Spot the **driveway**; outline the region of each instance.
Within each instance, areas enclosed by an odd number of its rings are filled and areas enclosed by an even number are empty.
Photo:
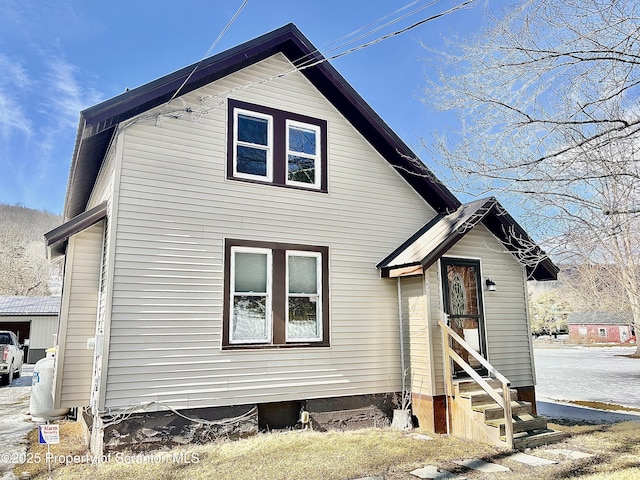
[[[21,378],[12,381],[11,386],[0,387],[0,480],[7,480],[16,478],[11,472],[13,464],[26,449],[25,434],[36,427],[27,416],[29,408],[32,378],[34,365],[23,365]]]

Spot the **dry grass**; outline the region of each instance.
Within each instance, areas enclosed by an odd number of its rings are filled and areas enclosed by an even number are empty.
[[[600,410],[615,411],[636,412],[640,412],[640,408],[629,407],[620,405],[602,402],[595,401],[565,400],[561,400],[562,403],[567,403],[574,404],[579,406],[591,408]]]
[[[110,461],[97,465],[80,464],[58,465],[53,474],[54,479],[152,480],[186,479],[247,480],[346,480],[369,476],[382,476],[387,480],[416,480],[408,472],[429,464],[464,474],[469,479],[485,479],[486,475],[472,471],[464,471],[452,462],[459,459],[475,457],[502,464],[512,469],[512,473],[494,474],[495,479],[549,480],[570,478],[587,480],[626,479],[640,479],[640,423],[629,422],[621,424],[604,426],[554,426],[570,434],[563,443],[528,452],[541,457],[559,461],[555,466],[532,468],[508,459],[504,450],[459,439],[435,435],[432,441],[419,440],[413,436],[386,429],[372,429],[347,432],[322,433],[309,431],[282,432],[258,435],[244,440],[154,452],[146,456],[117,457],[113,453]],[[80,441],[79,431],[63,424],[60,449],[79,454],[83,451],[70,446]],[[553,453],[553,448],[571,449],[596,454],[591,459],[569,460]],[[35,478],[46,479],[46,464],[39,469],[28,470]],[[34,443],[38,438],[32,438],[32,453],[43,447]],[[19,476],[24,469],[20,467],[14,472]],[[135,463],[146,459],[147,463]]]
[[[388,429],[367,429],[349,432],[332,432],[324,433],[309,431],[282,432],[258,435],[247,439],[187,448],[180,448],[165,452],[159,451],[146,455],[147,463],[135,463],[146,459],[144,455],[127,457],[112,455],[110,461],[97,466],[72,464],[58,467],[54,472],[53,478],[75,479],[136,480],[202,479],[231,480],[341,480],[373,475],[385,475],[385,479],[405,478],[406,472],[423,466],[425,458],[435,462],[446,462],[459,458],[460,452],[474,456],[495,455],[497,449],[484,445],[467,442],[456,438],[438,437],[436,441],[425,441]],[[38,477],[32,469],[33,478],[46,478],[47,472],[45,464]],[[179,459],[181,454],[182,461],[174,461],[173,453]]]

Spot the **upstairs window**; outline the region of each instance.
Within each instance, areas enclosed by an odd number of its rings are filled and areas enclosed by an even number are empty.
[[[272,129],[273,121],[271,116],[236,109],[234,113],[234,128],[237,133],[234,139],[234,176],[242,178],[271,181],[272,177],[272,136]]]
[[[319,139],[320,141],[320,129],[316,126],[291,121],[287,121],[287,184],[305,187],[320,188],[319,182],[321,173],[321,164],[319,156],[320,150]]]
[[[229,179],[263,183],[292,188],[327,192],[327,125],[326,121],[302,115],[229,99],[229,124],[227,176]]]

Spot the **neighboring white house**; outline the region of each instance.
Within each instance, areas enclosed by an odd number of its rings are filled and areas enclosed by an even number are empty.
[[[59,296],[0,296],[0,330],[10,330],[16,333],[21,344],[26,344],[25,355],[25,363],[34,363],[45,357],[45,350],[55,344],[55,336],[57,332],[58,318],[61,300]]]
[[[365,417],[379,419],[390,413],[392,395],[410,386],[414,414],[423,427],[440,432],[447,429],[446,373],[440,320],[451,314],[453,328],[510,380],[522,399],[534,399],[535,377],[527,309],[526,279],[555,280],[558,269],[493,198],[462,205],[367,104],[294,26],[289,25],[82,111],[65,202],[64,224],[45,235],[51,258],[66,255],[55,384],[55,407],[83,408],[92,428],[92,447],[97,451],[137,442],[202,440],[204,433],[171,411],[209,420],[236,418],[240,435],[243,422],[270,428],[295,424],[301,409],[307,410],[318,428]],[[312,66],[298,69],[299,59],[313,59]],[[199,422],[216,432],[227,427]],[[401,359],[400,319],[404,329]],[[409,369],[403,383],[402,365]],[[95,349],[86,349],[89,337]]]

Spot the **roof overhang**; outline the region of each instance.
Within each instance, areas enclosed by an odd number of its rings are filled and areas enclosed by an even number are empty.
[[[504,209],[495,198],[491,197],[464,204],[454,212],[438,215],[434,218],[377,265],[381,272],[381,277],[397,277],[418,274],[432,265],[478,224],[482,222],[501,242],[525,267],[529,277],[540,281],[557,279],[558,267],[550,260],[546,254],[526,233]]]
[[[305,36],[291,23],[267,34],[110,99],[81,112],[67,189],[64,214],[65,220],[71,219],[84,211],[101,166],[117,127],[120,123],[168,102],[178,90],[183,95],[278,53],[283,53],[294,65],[302,59],[313,66],[299,70],[355,127],[416,191],[439,213],[457,208],[461,204],[454,195],[438,181],[430,171],[335,69],[324,58]]]
[[[79,233],[94,225],[107,216],[107,202],[105,201],[99,205],[76,216],[70,220],[50,231],[44,234],[48,258],[52,260],[65,254],[68,241],[70,237]]]

